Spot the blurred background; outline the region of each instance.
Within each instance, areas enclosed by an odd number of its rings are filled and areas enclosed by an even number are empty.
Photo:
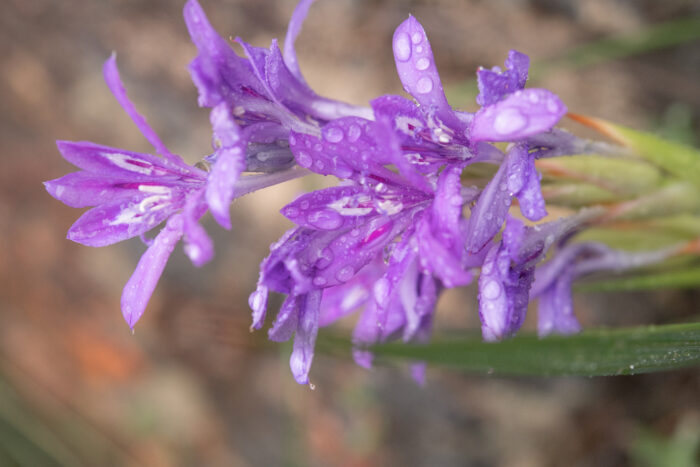
[[[207,216],[204,221],[218,248],[215,260],[201,269],[194,268],[178,246],[134,336],[122,319],[119,307],[120,292],[145,248],[138,239],[97,250],[69,242],[64,234],[80,213],[49,197],[40,183],[74,170],[56,151],[55,139],[86,140],[147,153],[152,150],[110,94],[101,77],[101,64],[114,50],[130,97],[171,149],[193,163],[211,151],[207,109],[200,109],[185,66],[196,55],[181,17],[182,1],[4,0],[0,22],[0,283],[0,465],[135,466],[557,466],[684,466],[695,464],[700,433],[700,374],[694,369],[642,376],[605,378],[520,378],[461,374],[429,367],[425,388],[414,385],[405,368],[382,366],[368,372],[353,365],[350,356],[317,355],[311,375],[316,391],[296,385],[288,369],[289,345],[266,344],[264,331],[251,334],[247,298],[257,279],[258,263],[289,224],[276,212],[294,195],[332,181],[320,178],[299,180],[243,198],[233,205],[234,230],[224,232]],[[361,104],[380,94],[402,92],[393,64],[391,41],[394,28],[411,13],[424,24],[453,106],[474,110],[476,66],[501,66],[510,47],[527,53],[537,65],[533,83],[558,93],[571,110],[652,131],[695,145],[700,132],[700,46],[686,20],[700,15],[698,1],[566,0],[424,1],[324,0],[313,6],[297,46],[305,78],[320,94]],[[614,326],[677,322],[699,312],[700,292],[688,290],[625,295],[591,294],[576,296],[577,313],[585,326]],[[200,0],[218,31],[266,47],[274,37],[283,38],[295,1]],[[447,292],[438,304],[437,330],[478,328],[474,289]],[[666,42],[652,39],[655,25],[668,24]],[[333,332],[349,335],[354,317],[336,326]],[[609,37],[634,37],[636,41],[598,42]]]

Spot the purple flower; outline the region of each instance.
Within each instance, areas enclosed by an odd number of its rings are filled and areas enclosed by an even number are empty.
[[[244,170],[268,172],[289,168],[294,161],[286,145],[290,130],[318,135],[320,125],[335,118],[350,115],[372,117],[369,109],[357,107],[320,97],[309,88],[299,70],[293,42],[299,33],[305,16],[312,1],[304,0],[299,3],[290,21],[284,56],[274,39],[269,49],[254,47],[239,39],[235,39],[244,49],[247,58],[238,56],[225,40],[216,33],[196,0],[189,0],[184,8],[185,22],[199,53],[189,66],[192,78],[199,91],[199,105],[211,108],[216,151],[208,159],[214,163],[211,174],[211,182],[206,192],[206,199],[216,220],[224,227],[230,228],[228,205],[233,198],[233,185]]]
[[[560,249],[552,259],[537,269],[531,295],[535,298],[539,298],[538,313],[538,334],[544,336],[552,333],[563,334],[577,333],[581,327],[573,312],[573,305],[571,289],[573,281],[583,276],[602,271],[611,271],[618,272],[657,263],[668,258],[677,252],[679,248],[673,247],[655,251],[633,252],[618,251],[600,243],[589,242],[585,243],[571,243]]]
[[[184,237],[184,250],[196,266],[202,266],[213,257],[213,246],[211,240],[198,222],[208,209],[204,194],[215,182],[202,170],[188,165],[178,156],[171,153],[129,100],[118,73],[116,59],[113,55],[104,65],[104,75],[109,88],[146,138],[163,157],[117,149],[88,142],[59,141],[57,145],[64,158],[83,170],[44,183],[47,191],[57,199],[72,207],[93,207],[82,215],[68,231],[68,239],[89,246],[98,247],[112,244],[144,234],[166,220],[165,226],[149,245],[124,289],[121,302],[123,315],[132,329],[145,309],[169,257],[178,241]],[[237,196],[303,174],[297,170],[241,178],[235,186],[233,195]],[[214,133],[222,132],[219,122],[214,118]]]
[[[164,157],[132,152],[91,143],[58,141],[58,147],[64,158],[83,170],[45,183],[48,192],[57,199],[72,207],[95,206],[80,217],[69,230],[68,238],[84,245],[97,247],[111,244],[141,235],[167,220],[166,225],[151,243],[125,288],[122,297],[122,311],[129,326],[133,327],[142,314],[162,272],[166,262],[176,243],[184,236],[186,252],[195,265],[200,266],[210,260],[213,254],[212,242],[198,222],[207,209],[203,196],[207,182],[207,173],[184,163],[180,157],[171,153],[129,100],[120,79],[116,65],[116,60],[113,55],[104,65],[104,75],[109,88],[143,134]]]
[[[500,340],[514,335],[520,328],[524,320],[530,298],[530,289],[534,279],[537,264],[543,260],[551,246],[571,236],[589,220],[600,214],[600,209],[589,209],[569,217],[529,227],[519,220],[512,217],[508,218],[500,241],[494,243],[488,248],[479,279],[479,312],[482,324],[482,333],[485,340],[492,341]]]

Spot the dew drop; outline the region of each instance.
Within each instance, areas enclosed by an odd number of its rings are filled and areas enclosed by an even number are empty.
[[[376,303],[381,306],[385,306],[388,298],[389,292],[389,280],[383,277],[376,282],[373,288],[373,293]]]
[[[290,218],[290,219],[295,218],[299,215],[299,211],[296,207],[292,206],[290,206],[284,209],[284,213],[285,217]]]
[[[528,98],[531,103],[535,104],[539,102],[539,96],[537,93],[531,92],[528,97]]]
[[[418,80],[416,85],[416,89],[418,93],[425,94],[431,92],[433,88],[433,82],[431,78],[426,75]]]
[[[334,257],[334,253],[330,248],[326,247],[320,254],[319,259],[316,261],[315,266],[319,271],[326,268],[331,264]]]
[[[411,54],[411,47],[410,40],[408,34],[402,32],[397,35],[394,41],[394,53],[397,60],[404,62],[410,58]]]
[[[554,99],[549,99],[547,102],[546,106],[548,111],[552,113],[555,113],[559,111],[560,107],[559,103]]]
[[[348,135],[347,137],[349,142],[355,142],[361,135],[362,131],[358,125],[353,124],[349,127],[348,131]]]
[[[412,34],[411,39],[414,44],[418,44],[423,41],[423,36],[420,32],[416,32]]]
[[[498,298],[501,294],[501,286],[495,281],[491,280],[486,283],[483,288],[481,292],[485,299],[492,300]]]
[[[345,282],[349,280],[353,277],[354,273],[354,269],[350,266],[345,266],[336,273],[336,279],[341,282]]]
[[[425,58],[421,58],[416,61],[415,66],[416,69],[421,71],[425,70],[429,67],[430,63],[429,59]]]
[[[420,54],[421,53],[423,52],[423,47],[421,46],[417,46],[416,48],[416,52]]]
[[[343,131],[339,128],[335,127],[331,127],[326,131],[324,136],[326,140],[332,143],[337,143],[341,141],[342,140],[344,136]]]
[[[297,161],[299,165],[306,168],[310,167],[312,163],[312,159],[306,152],[300,151],[297,155]]]
[[[336,210],[322,210],[320,211],[314,211],[307,216],[307,221],[316,228],[324,230],[334,230],[341,226],[343,222],[342,216]]]
[[[495,119],[493,125],[495,131],[500,134],[504,135],[511,134],[523,129],[528,124],[528,120],[518,109],[510,108],[500,112]]]
[[[325,166],[325,164],[320,160],[316,160],[316,161],[314,164],[317,170],[323,170]]]
[[[314,285],[320,287],[324,286],[327,282],[327,281],[324,277],[318,276],[317,276],[312,281]]]

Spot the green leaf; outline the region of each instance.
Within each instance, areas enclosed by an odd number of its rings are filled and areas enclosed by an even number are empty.
[[[578,291],[628,291],[639,290],[693,288],[700,287],[700,267],[696,267],[680,270],[666,271],[614,278],[605,280],[593,281],[578,284],[575,288]]]
[[[673,46],[700,39],[700,17],[690,17],[655,25],[627,35],[616,37],[610,37],[595,41],[573,49],[560,58],[553,60],[536,69],[536,74],[543,73],[553,67],[580,68]]]
[[[476,337],[436,339],[428,345],[411,345],[403,343],[393,343],[376,346],[372,349],[380,359],[393,358],[424,361],[432,365],[441,365],[466,371],[521,375],[568,375],[593,376],[635,374],[683,368],[700,364],[700,323],[683,324],[616,329],[589,330],[573,336],[554,336],[541,339],[534,336],[521,336],[498,343],[487,343]]]

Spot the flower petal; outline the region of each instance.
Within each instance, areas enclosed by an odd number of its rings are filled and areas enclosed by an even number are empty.
[[[102,204],[87,211],[72,225],[68,232],[67,238],[87,246],[98,247],[109,245],[137,236],[150,230],[169,217],[173,213],[173,208],[178,202],[171,199],[170,194],[156,195],[144,195],[137,197],[124,199],[108,204]]]
[[[467,227],[466,238],[466,250],[471,253],[477,253],[497,234],[504,222],[511,204],[511,197],[507,185],[507,164],[502,164],[492,179],[483,190],[471,212]]]
[[[229,207],[234,195],[234,185],[245,168],[245,150],[246,142],[240,136],[240,130],[234,121],[226,103],[221,103],[213,109],[210,116],[215,140],[220,146],[216,153],[216,161],[209,175],[206,190],[206,199],[212,214],[219,224],[229,230],[231,226]]]
[[[559,98],[549,91],[542,89],[528,89],[523,91],[518,91],[508,96],[504,99],[492,105],[484,107],[475,114],[470,126],[470,138],[472,142],[485,141],[497,142],[502,141],[517,141],[551,129],[561,118],[566,112],[566,108]]]
[[[299,312],[299,318],[294,340],[293,349],[290,359],[290,366],[295,380],[300,384],[309,384],[308,376],[314,354],[314,348],[318,330],[319,314],[319,310],[321,298],[321,291],[316,291],[312,291],[300,297]]]
[[[153,145],[157,152],[161,154],[167,159],[179,165],[185,165],[183,160],[179,156],[172,154],[160,139],[157,134],[148,124],[145,118],[138,112],[133,104],[129,99],[120,77],[116,63],[116,54],[113,53],[103,66],[103,74],[106,82],[109,88],[121,106],[134,122],[146,139]]]
[[[493,70],[479,69],[477,73],[478,85],[480,93],[476,99],[478,104],[482,106],[492,105],[508,94],[515,92],[524,88],[528,76],[529,60],[528,56],[517,51],[511,50],[505,63],[507,71],[501,72],[497,69]]]
[[[282,342],[289,340],[293,335],[297,328],[300,310],[300,303],[303,296],[292,295],[288,295],[280,308],[273,325],[267,333],[271,341]]]
[[[88,142],[56,141],[57,146],[62,155],[67,161],[88,172],[108,178],[127,178],[131,180],[149,180],[161,182],[170,181],[187,181],[192,182],[203,181],[206,175],[203,171],[186,165],[178,165],[164,159],[148,154],[138,153]]]
[[[112,179],[82,171],[66,175],[57,179],[44,182],[47,191],[55,198],[72,207],[79,208],[109,203],[128,198],[135,198],[143,194],[139,189],[140,184],[123,179]]]
[[[393,51],[398,74],[405,90],[415,98],[428,113],[437,115],[439,119],[452,128],[461,128],[463,125],[454,114],[446,98],[436,66],[429,41],[422,26],[412,15],[396,29],[393,38]]]
[[[199,3],[195,0],[189,0],[184,6],[184,18],[192,40],[196,46],[199,53],[189,66],[192,78],[199,92],[199,106],[212,107],[224,101],[231,104],[242,95],[264,95],[264,91],[254,74],[249,63],[245,58],[238,56],[225,40],[213,29]]]
[[[291,73],[296,77],[299,82],[306,84],[302,74],[299,68],[298,62],[294,45],[297,37],[301,31],[302,25],[310,7],[314,0],[301,0],[296,6],[289,23],[284,44],[284,62]]]
[[[206,205],[202,204],[203,191],[198,191],[188,196],[183,211],[185,242],[184,250],[187,255],[195,266],[200,267],[210,261],[214,255],[213,242],[204,229],[198,222],[206,211]]]
[[[162,273],[169,257],[182,235],[182,229],[183,219],[179,214],[170,218],[164,228],[157,236],[154,241],[141,258],[134,272],[125,286],[122,295],[121,302],[122,312],[127,323],[132,329],[143,313]]]

